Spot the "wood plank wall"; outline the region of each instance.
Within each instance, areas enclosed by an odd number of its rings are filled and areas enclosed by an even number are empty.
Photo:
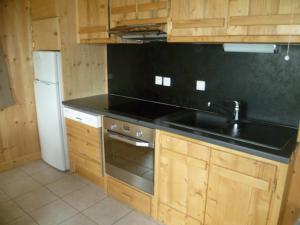
[[[33,72],[31,42],[30,17],[29,0],[0,0],[0,33],[5,59],[8,63],[8,68],[10,75],[10,80],[12,91],[16,104],[0,112],[0,171],[21,165],[26,161],[40,159],[40,151],[38,134],[33,87]]]
[[[61,46],[63,70],[63,78],[64,94],[65,100],[107,93],[107,72],[106,45],[80,45],[76,43],[77,32],[76,23],[76,6],[74,0],[57,0],[58,8],[58,13],[60,20],[61,42]]]

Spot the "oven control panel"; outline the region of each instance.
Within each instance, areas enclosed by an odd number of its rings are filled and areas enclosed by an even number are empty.
[[[108,117],[104,117],[103,121],[104,129],[108,130],[127,136],[145,141],[154,143],[155,135],[154,137],[155,130],[151,128],[146,127],[124,121],[113,119]]]

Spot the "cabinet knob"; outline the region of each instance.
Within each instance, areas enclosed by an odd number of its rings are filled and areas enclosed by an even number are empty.
[[[117,125],[116,124],[112,124],[110,127],[112,131],[113,130],[117,128]]]
[[[136,134],[136,137],[142,137],[143,136],[143,132],[142,131],[138,131]]]

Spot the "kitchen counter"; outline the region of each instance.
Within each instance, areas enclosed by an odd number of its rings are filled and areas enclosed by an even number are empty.
[[[67,107],[97,115],[100,114],[106,116],[153,128],[167,131],[199,140],[251,154],[261,157],[266,158],[284,163],[289,163],[291,157],[296,145],[297,133],[298,130],[295,128],[282,126],[274,124],[259,125],[256,132],[260,135],[258,139],[264,139],[263,134],[270,141],[279,139],[278,133],[275,131],[285,131],[281,138],[280,147],[276,149],[265,145],[257,144],[252,142],[248,143],[222,135],[221,136],[212,132],[206,132],[202,130],[196,130],[188,127],[178,126],[176,124],[168,123],[175,114],[187,112],[191,110],[173,106],[155,103],[139,100],[112,95],[100,95],[84,98],[65,101],[62,103]]]

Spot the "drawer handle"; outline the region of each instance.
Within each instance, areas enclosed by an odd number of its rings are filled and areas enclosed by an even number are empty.
[[[77,120],[82,121],[82,118],[76,117],[74,118]]]
[[[122,195],[128,199],[130,201],[132,201],[132,196],[129,195],[123,192],[122,191]]]

